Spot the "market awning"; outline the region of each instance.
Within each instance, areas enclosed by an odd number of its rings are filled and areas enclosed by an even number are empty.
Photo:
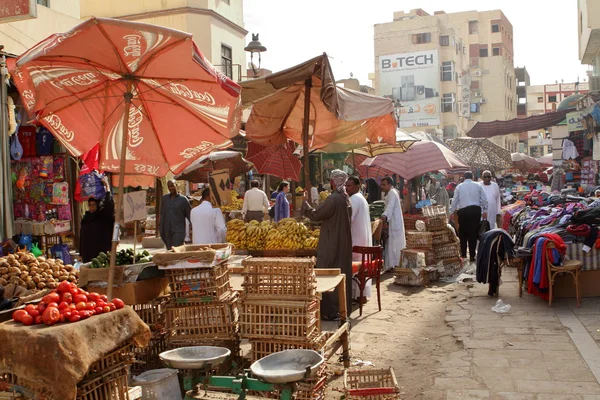
[[[535,130],[542,129],[556,125],[565,119],[567,114],[574,109],[568,109],[532,116],[525,118],[517,118],[505,121],[479,122],[475,124],[473,128],[467,133],[467,137],[478,138],[488,138],[496,136]]]

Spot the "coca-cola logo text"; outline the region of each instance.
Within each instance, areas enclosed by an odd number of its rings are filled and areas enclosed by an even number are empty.
[[[140,125],[143,120],[143,115],[141,107],[130,106],[130,112],[128,122],[129,136],[128,147],[137,147],[142,144],[144,139],[140,133]]]
[[[169,87],[172,93],[182,97],[206,103],[210,105],[215,105],[215,101],[211,94],[207,92],[201,93],[193,90],[182,84],[178,83],[170,83]]]
[[[190,148],[186,149],[179,154],[184,158],[188,159],[193,157],[199,154],[206,154],[210,152],[214,147],[214,144],[210,142],[204,141],[202,141],[201,144],[193,148]]]
[[[62,89],[63,87],[80,86],[87,86],[100,81],[97,77],[95,73],[90,72],[66,78],[52,81],[51,80],[51,84],[58,89]]]
[[[122,38],[125,39],[127,43],[123,49],[125,56],[141,57],[141,35],[126,35]]]
[[[74,132],[67,129],[63,124],[61,118],[54,114],[50,114],[43,118],[50,126],[57,133],[64,138],[67,142],[71,142],[74,137]]]
[[[24,101],[25,105],[28,110],[30,110],[34,107],[35,103],[34,93],[30,90],[24,90],[22,93],[22,97]]]

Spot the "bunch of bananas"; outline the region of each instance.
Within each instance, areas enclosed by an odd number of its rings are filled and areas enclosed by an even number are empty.
[[[243,220],[237,219],[232,219],[227,224],[227,229],[226,240],[234,245],[238,249],[246,249],[246,235],[247,237],[246,229],[246,225]]]
[[[271,229],[271,222],[267,221],[263,221],[260,223],[257,221],[250,221],[246,226],[246,245],[248,250],[261,250],[265,248],[266,244],[267,236]]]
[[[320,200],[323,201],[330,195],[330,192],[328,191],[321,191],[319,194]]]
[[[231,199],[231,204],[227,204],[223,205],[220,207],[222,211],[228,211],[241,210],[243,206],[243,199],[238,199],[238,195],[237,191],[233,190],[230,191]]]
[[[310,232],[309,231],[309,235],[318,239],[320,236],[320,229],[316,229]]]
[[[312,250],[317,248],[318,247],[319,239],[318,237],[310,236],[309,236],[304,240],[303,247],[305,249],[310,249]]]
[[[304,190],[302,187],[298,186],[296,189],[296,194],[302,194]]]

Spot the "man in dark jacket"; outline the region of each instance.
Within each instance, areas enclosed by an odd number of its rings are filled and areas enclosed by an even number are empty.
[[[186,197],[179,194],[176,187],[175,181],[169,181],[167,185],[170,193],[162,197],[159,225],[160,231],[160,235],[168,251],[174,246],[180,246],[184,244],[186,235],[186,219],[190,220],[191,207],[189,202]]]

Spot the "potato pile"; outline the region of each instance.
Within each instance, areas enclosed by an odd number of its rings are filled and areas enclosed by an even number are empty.
[[[62,260],[58,259],[47,259],[44,257],[36,257],[30,253],[17,253],[0,258],[0,285],[14,284],[31,290],[36,289],[55,289],[61,281],[67,281],[77,283],[78,277],[78,271],[71,265],[64,265]]]

